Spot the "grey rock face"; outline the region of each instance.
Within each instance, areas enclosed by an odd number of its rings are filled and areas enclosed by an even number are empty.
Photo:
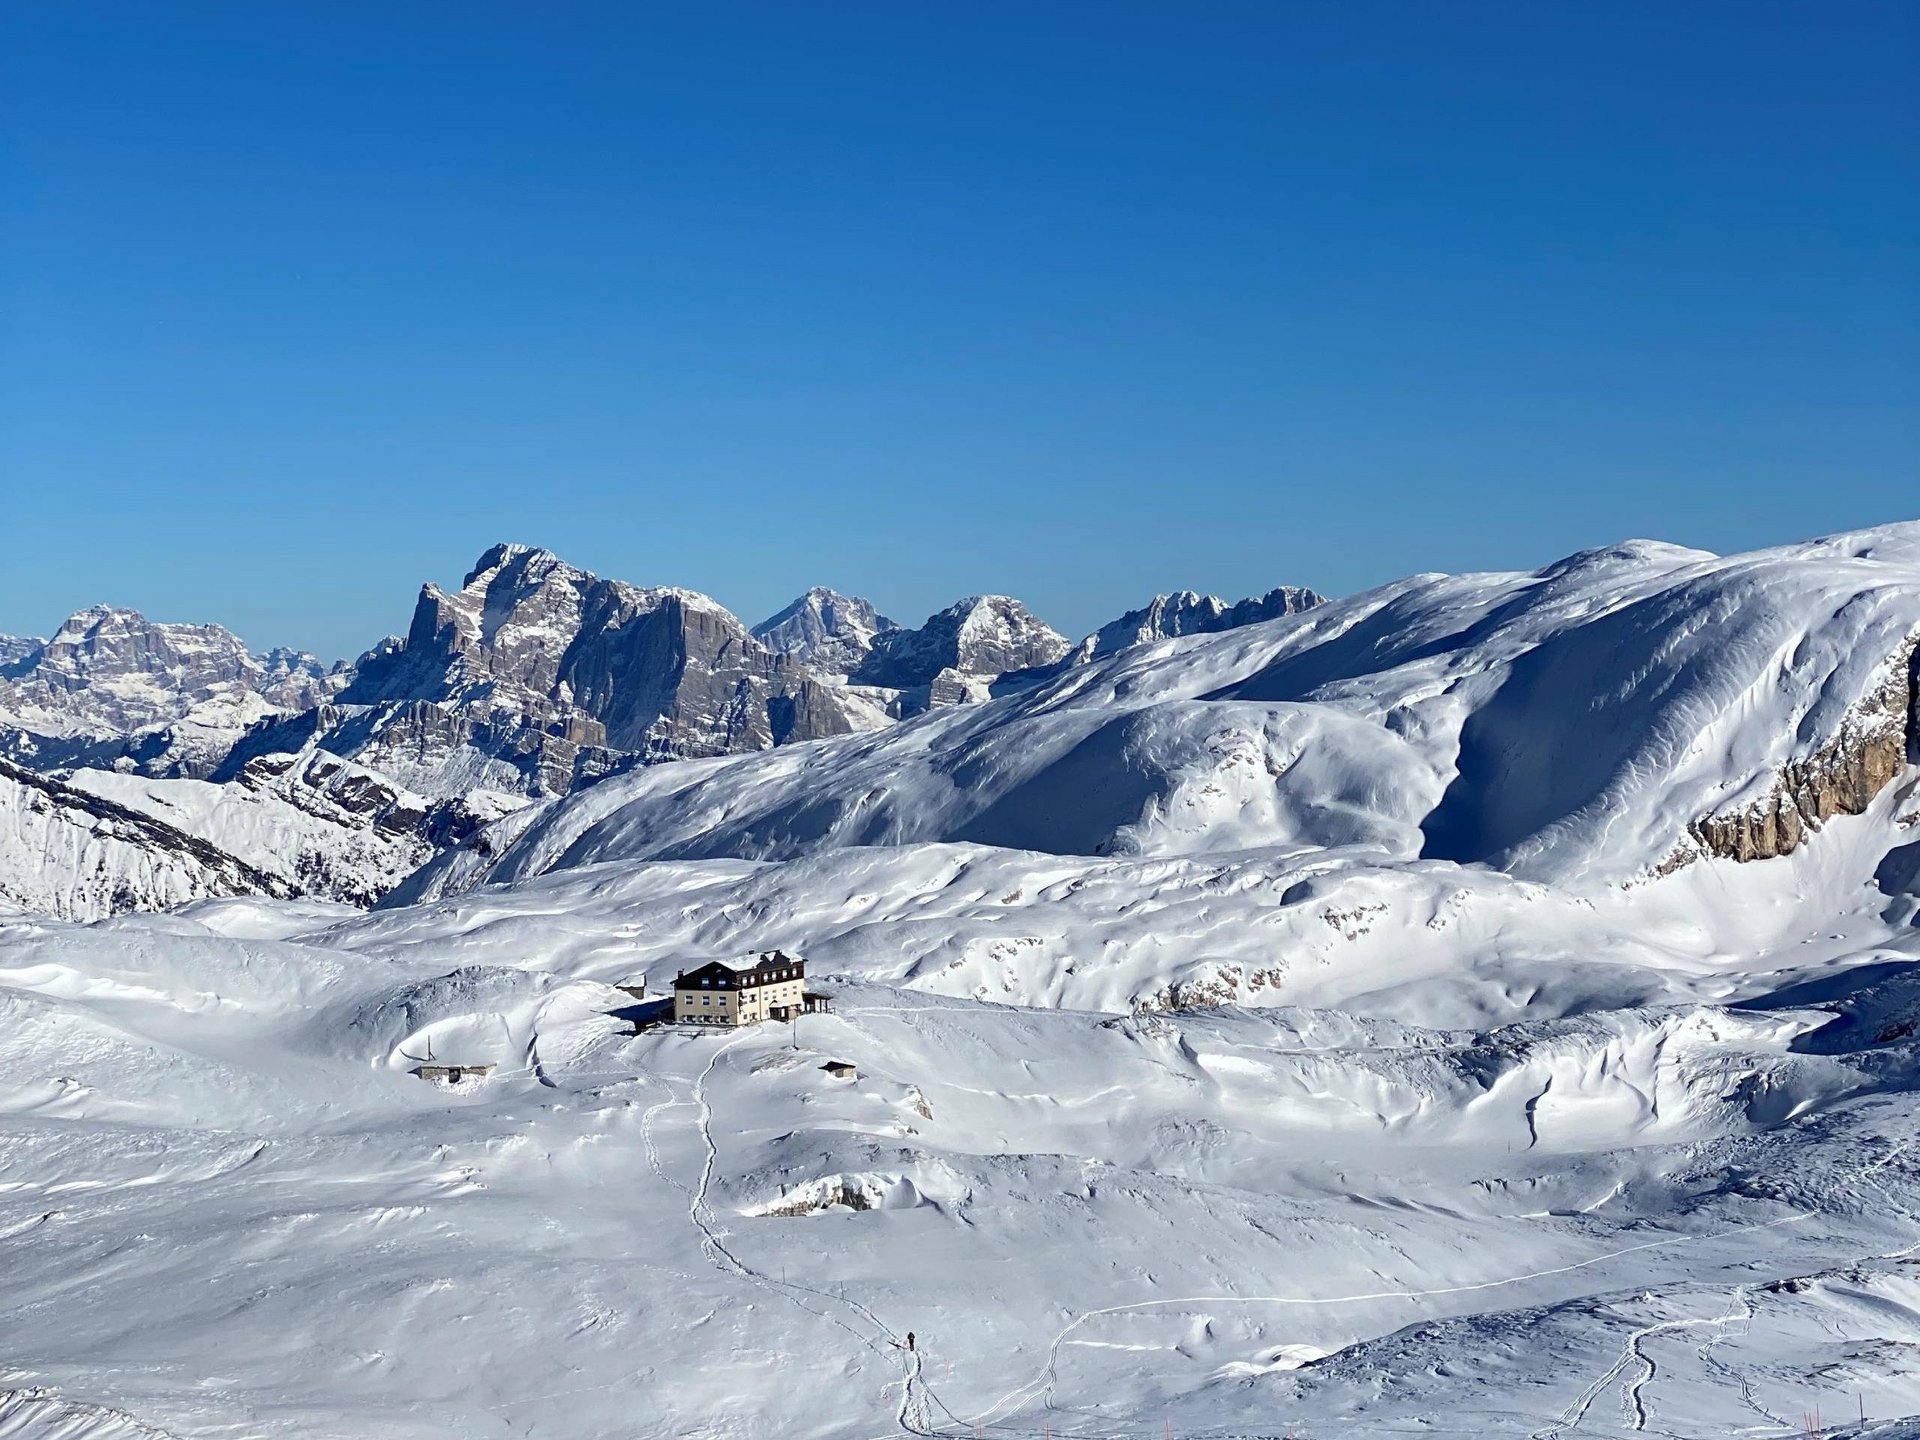
[[[890,631],[875,637],[870,653],[850,677],[855,684],[904,689],[930,685],[946,670],[965,676],[991,677],[1055,663],[1069,651],[1069,641],[1009,596],[972,596],[930,617],[919,629]]]
[[[128,764],[149,774],[204,774],[247,727],[271,712],[303,709],[325,700],[345,677],[337,666],[331,672],[310,654],[282,650],[256,658],[236,635],[220,626],[155,623],[128,609],[100,605],[71,616],[54,635],[0,666],[0,751],[33,768]]]
[[[873,647],[875,636],[900,628],[866,599],[841,595],[830,589],[815,586],[774,616],[753,627],[753,636],[774,652],[791,656],[819,673],[846,676],[859,667]]]
[[[7,666],[4,675],[15,703],[40,706],[52,713],[126,732],[185,714],[195,701],[211,698],[221,690],[251,691],[264,673],[237,636],[221,627],[153,624],[133,610],[100,606],[71,615],[51,639]]]
[[[330,666],[310,652],[277,647],[254,658],[262,673],[256,689],[272,704],[290,710],[308,708],[329,698],[351,680],[350,668],[346,661],[338,661]]]
[[[1324,603],[1323,597],[1307,588],[1286,586],[1230,604],[1218,597],[1187,591],[1158,595],[1143,609],[1128,612],[1085,639],[1075,648],[1073,663],[1085,663],[1136,643],[1191,634],[1213,633],[1291,615]]]
[[[11,665],[23,659],[43,646],[46,642],[40,638],[0,635],[0,669]]]
[[[476,785],[551,796],[626,765],[737,753],[851,730],[845,704],[798,661],[760,644],[737,618],[703,594],[671,588],[642,589],[580,571],[545,550],[504,544],[487,552],[455,593],[425,585],[406,638],[387,641],[362,657],[337,703],[247,737],[226,770],[270,749],[298,748],[309,742],[375,767],[431,795],[453,794]]]

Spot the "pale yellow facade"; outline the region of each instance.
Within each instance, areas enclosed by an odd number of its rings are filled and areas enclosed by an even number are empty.
[[[768,1020],[774,1010],[789,1007],[796,1012],[802,1006],[804,979],[797,978],[762,985],[723,989],[675,986],[674,995],[674,1018],[675,1022],[730,1027],[756,1024]]]

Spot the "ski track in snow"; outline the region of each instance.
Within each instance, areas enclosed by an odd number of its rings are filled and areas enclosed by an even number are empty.
[[[1639,1366],[1639,1373],[1622,1386],[1623,1419],[1630,1429],[1638,1431],[1646,1429],[1647,1415],[1643,1392],[1658,1372],[1656,1362],[1644,1351],[1644,1342],[1653,1336],[1687,1328],[1724,1326],[1737,1320],[1750,1325],[1753,1314],[1749,1286],[1739,1286],[1733,1292],[1742,1311],[1714,1317],[1690,1317],[1653,1323],[1631,1332],[1615,1362],[1583,1392],[1555,1423],[1534,1432],[1530,1440],[1556,1440],[1561,1434],[1578,1427],[1597,1398],[1632,1366]],[[1903,1140],[1875,1160],[1862,1165],[1846,1182],[1855,1186],[1891,1163],[1912,1144]],[[1814,1218],[1814,1212],[1805,1212],[1770,1223],[1739,1227],[1700,1239],[1710,1239]],[[1749,1406],[1776,1423],[1787,1424],[1760,1407],[1743,1379],[1742,1390]],[[1699,1352],[1706,1362],[1717,1337]],[[1888,1259],[1906,1252],[1892,1252],[1871,1259]]]
[[[1062,1344],[1082,1325],[1105,1316],[1157,1308],[1228,1305],[1326,1306],[1392,1299],[1421,1299],[1491,1290],[1581,1270],[1638,1252],[1722,1240],[1740,1234],[1770,1230],[1816,1218],[1816,1212],[1804,1211],[1772,1220],[1735,1226],[1705,1235],[1683,1235],[1616,1250],[1566,1265],[1463,1285],[1416,1290],[1371,1292],[1329,1297],[1208,1295],[1141,1301],[1082,1312],[1059,1331],[1050,1343],[1047,1361],[1033,1378],[1012,1390],[963,1423],[984,1426],[1034,1397],[1050,1409]],[[1574,1406],[1559,1422],[1534,1432],[1531,1440],[1550,1440],[1577,1425],[1597,1396],[1633,1362],[1645,1367],[1642,1374],[1627,1387],[1622,1400],[1632,1429],[1644,1429],[1646,1417],[1640,1391],[1654,1377],[1655,1363],[1639,1348],[1645,1337],[1680,1328],[1724,1324],[1729,1317],[1708,1317],[1659,1322],[1631,1334],[1619,1360],[1576,1401]],[[1892,1162],[1911,1142],[1902,1141],[1881,1157],[1865,1165],[1849,1179],[1853,1185]]]
[[[903,1357],[896,1425],[909,1434],[929,1433],[916,1425],[915,1385],[919,1377],[919,1359],[868,1306],[839,1294],[766,1275],[747,1264],[726,1242],[725,1233],[717,1228],[707,1199],[718,1159],[718,1148],[712,1130],[712,1110],[706,1094],[706,1082],[726,1053],[753,1035],[749,1032],[734,1036],[715,1050],[699,1074],[690,1102],[697,1107],[697,1127],[705,1153],[697,1186],[690,1193],[688,1218],[701,1235],[704,1252],[715,1263],[852,1336],[862,1346],[885,1359],[894,1359],[880,1341]],[[808,1295],[839,1305],[868,1323],[880,1340],[800,1298]]]

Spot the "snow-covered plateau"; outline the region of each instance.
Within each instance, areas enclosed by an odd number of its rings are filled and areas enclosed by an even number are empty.
[[[564,795],[416,792],[320,745],[252,755],[218,780],[0,768],[0,876],[41,854],[69,869],[0,902],[0,1440],[894,1437],[1667,1436],[1920,1435],[1920,859],[1920,522],[1730,558],[1640,541],[1583,553],[1531,573],[1416,577],[1338,601],[1267,598],[1246,624],[1189,595],[1118,622],[1076,651],[1032,618],[997,627],[981,695],[891,724],[618,770]],[[754,726],[806,689],[791,657],[832,640],[890,686],[958,665],[980,605],[913,633],[835,621],[821,591],[770,661],[712,621]],[[633,1024],[633,986],[774,947],[802,957],[831,1010],[736,1032]],[[486,688],[488,626],[510,611],[436,595],[367,706],[402,704],[415,668],[453,705]],[[549,655],[526,622],[515,704],[548,705]],[[319,873],[398,885],[369,911],[302,884]],[[598,583],[539,561],[546,616]],[[686,685],[636,719],[695,733]],[[131,875],[148,910],[79,923]],[[423,1081],[426,1063],[496,1067],[487,1076]],[[656,614],[622,592],[606,601],[630,627]]]

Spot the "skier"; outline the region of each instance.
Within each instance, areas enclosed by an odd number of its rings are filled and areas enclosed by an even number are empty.
[[[913,1332],[907,1332],[906,1337],[906,1348],[911,1352],[915,1350],[915,1337]]]

